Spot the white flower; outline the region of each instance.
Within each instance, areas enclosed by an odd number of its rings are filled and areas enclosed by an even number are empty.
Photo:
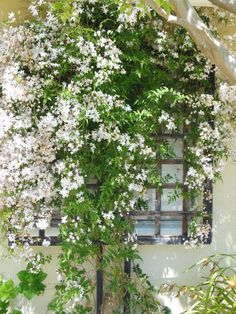
[[[166,112],[162,111],[161,114],[162,115],[158,117],[158,121],[159,123],[163,123],[164,122],[166,126],[169,131],[172,131],[176,129],[176,124],[175,126],[174,119]]]
[[[51,241],[47,239],[44,239],[42,243],[42,246],[47,247],[49,247],[51,243]]]
[[[57,281],[59,282],[63,282],[64,280],[64,276],[59,272],[57,272]]]
[[[34,5],[30,5],[29,8],[29,10],[33,17],[34,15],[34,17],[38,16],[38,11],[36,6]]]
[[[41,229],[39,230],[44,230],[49,226],[49,222],[45,219],[39,219],[36,223],[37,228]]]
[[[16,20],[15,15],[15,13],[14,12],[10,12],[8,15],[9,20],[13,22]]]
[[[106,220],[113,220],[115,218],[114,213],[110,211],[111,212],[106,213],[102,213],[103,218]]]
[[[176,126],[172,120],[170,120],[168,121],[166,126],[168,130],[172,131],[176,129]]]
[[[141,192],[142,192],[144,187],[142,185],[134,183],[129,184],[129,187],[128,187],[130,191]]]
[[[14,243],[16,239],[16,235],[12,233],[9,233],[8,235],[8,239],[9,241]]]
[[[80,203],[84,202],[85,199],[82,192],[78,192],[80,193],[77,193],[76,197],[77,195],[77,201]]]
[[[225,83],[220,85],[219,92],[220,99],[223,101],[234,102],[236,101],[236,85],[230,86]]]
[[[158,117],[158,119],[159,123],[166,122],[170,119],[170,115],[166,112],[162,111],[161,114],[162,115]]]
[[[68,176],[61,179],[61,188],[60,193],[64,198],[69,196],[70,191],[71,191],[80,187],[84,184],[84,178],[76,171],[74,174],[70,173],[69,172]]]
[[[66,224],[68,220],[68,216],[63,216],[61,219],[61,223],[64,224]]]

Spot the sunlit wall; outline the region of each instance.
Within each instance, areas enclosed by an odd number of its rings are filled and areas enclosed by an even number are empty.
[[[169,246],[165,245],[161,246],[146,246],[140,247],[140,251],[143,258],[143,262],[142,266],[147,274],[149,274],[152,281],[157,287],[162,283],[172,281],[181,284],[190,284],[198,280],[196,273],[184,273],[184,270],[202,257],[216,253],[236,253],[236,184],[236,162],[230,159],[226,165],[223,175],[223,182],[214,186],[214,197],[213,240],[212,244],[201,248],[187,249],[183,246]],[[53,288],[56,282],[56,276],[55,272],[57,263],[57,256],[59,252],[59,248],[45,248],[46,251],[54,256],[52,262],[45,270],[50,274],[46,280],[47,288],[44,296],[35,298],[34,303],[36,307],[36,314],[47,314],[47,305],[53,294]],[[24,18],[26,16],[28,0],[0,0],[0,19],[3,20],[10,11],[19,12],[20,18]],[[5,272],[9,274],[12,278],[16,280],[16,274],[24,265],[18,265],[13,261],[9,261],[4,263],[0,262],[0,273]],[[171,306],[174,314],[180,314],[184,305],[181,300],[177,299],[165,298],[166,304]]]

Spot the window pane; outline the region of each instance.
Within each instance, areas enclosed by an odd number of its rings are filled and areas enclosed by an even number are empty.
[[[175,158],[178,159],[182,159],[183,157],[183,140],[181,139],[168,139],[168,142],[175,155],[174,159]]]
[[[175,182],[183,183],[183,164],[163,164],[162,167],[162,176],[164,177],[168,175],[172,177],[168,180],[168,183],[177,183]]]
[[[156,189],[147,189],[147,195],[148,209],[150,211],[155,211],[156,209]]]
[[[180,219],[175,219],[168,217],[164,217],[161,219],[160,232],[161,236],[177,236],[182,235],[182,220]]]
[[[49,229],[48,227],[45,231],[45,236],[47,237],[54,236],[58,236],[59,234],[59,229],[57,228],[50,227]]]
[[[155,232],[155,221],[153,220],[137,220],[136,222],[135,229],[135,233],[139,236],[154,236]]]
[[[161,197],[161,210],[164,211],[182,211],[183,209],[183,197],[181,196],[177,199],[174,201],[169,202],[169,198],[173,192],[173,190],[171,189],[163,189],[163,193]]]
[[[35,237],[39,237],[39,229],[35,227],[36,228],[33,228],[30,232],[30,236]]]

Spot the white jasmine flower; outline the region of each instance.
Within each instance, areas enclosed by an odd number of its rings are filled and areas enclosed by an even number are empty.
[[[30,5],[29,8],[29,10],[33,17],[34,15],[34,17],[38,16],[38,10],[36,6],[34,5]]]
[[[36,223],[36,227],[40,229],[40,230],[44,230],[49,226],[49,222],[45,219],[39,219]]]
[[[128,187],[130,191],[141,192],[142,192],[143,188],[143,186],[139,184],[133,183],[129,184],[129,187]]]
[[[66,224],[68,220],[68,216],[63,216],[61,219],[61,223],[64,224]]]
[[[103,218],[106,220],[113,220],[115,218],[114,213],[110,211],[111,212],[106,213],[102,213]]]
[[[51,243],[51,241],[47,239],[44,239],[42,243],[42,246],[47,247],[49,247]]]
[[[14,12],[10,12],[8,15],[9,20],[12,22],[14,22],[16,20],[15,15],[15,13]]]

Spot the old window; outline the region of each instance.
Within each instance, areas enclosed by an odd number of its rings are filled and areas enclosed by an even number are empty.
[[[58,237],[59,233],[59,224],[61,221],[61,216],[59,212],[56,211],[52,213],[52,218],[50,224],[50,226],[45,229],[41,230],[35,226],[35,227],[32,232],[31,230],[30,236],[32,237],[32,245],[39,246],[43,245],[44,246],[52,245],[56,245],[60,242]]]
[[[211,225],[212,201],[208,199],[207,195],[212,192],[212,184],[210,181],[205,184],[205,192],[206,197],[203,196],[201,200],[188,199],[181,194],[185,188],[184,183],[187,167],[184,161],[184,153],[185,149],[184,136],[184,132],[180,133],[170,134],[166,133],[155,135],[157,146],[158,147],[165,143],[169,146],[172,152],[172,157],[167,159],[160,159],[157,155],[157,160],[159,171],[165,182],[162,187],[162,192],[154,186],[147,186],[144,198],[146,206],[139,210],[130,213],[135,221],[135,233],[140,244],[180,244],[189,239],[190,230],[189,229],[190,223],[197,214],[198,216],[197,203],[202,202],[205,209],[205,215],[202,219],[202,223],[207,223]],[[33,235],[34,245],[43,245],[48,239],[51,245],[56,245],[60,242],[58,236],[59,231],[58,226],[61,220],[60,212],[54,212],[52,218],[50,227],[45,230],[36,229]],[[207,243],[211,243],[211,232],[207,238]]]
[[[59,226],[62,220],[61,214],[59,210],[55,209],[52,213],[50,224],[51,225],[46,228],[47,229],[41,230],[35,226],[34,230],[29,234],[32,238],[32,242],[31,244],[35,246],[42,246],[40,245],[46,246],[50,245],[51,246],[59,245],[60,244],[59,231]],[[97,181],[91,179],[89,185],[89,189],[91,193],[94,193],[95,189],[96,191],[98,187]]]
[[[135,233],[140,244],[179,244],[183,243],[189,239],[190,231],[190,223],[195,216],[199,215],[197,208],[197,202],[202,202],[203,204],[205,215],[201,218],[203,223],[211,224],[212,201],[205,196],[211,192],[212,186],[211,182],[206,182],[204,195],[201,200],[190,199],[183,196],[186,189],[184,184],[187,168],[184,159],[185,145],[184,136],[184,132],[181,133],[161,134],[156,135],[157,146],[160,146],[163,142],[167,142],[173,153],[173,157],[166,159],[159,159],[157,156],[157,161],[160,173],[165,182],[162,186],[161,191],[153,186],[148,186],[144,197],[143,198],[146,202],[146,208],[140,208],[142,209],[131,213],[135,221]],[[206,241],[208,244],[211,240],[210,232]]]

